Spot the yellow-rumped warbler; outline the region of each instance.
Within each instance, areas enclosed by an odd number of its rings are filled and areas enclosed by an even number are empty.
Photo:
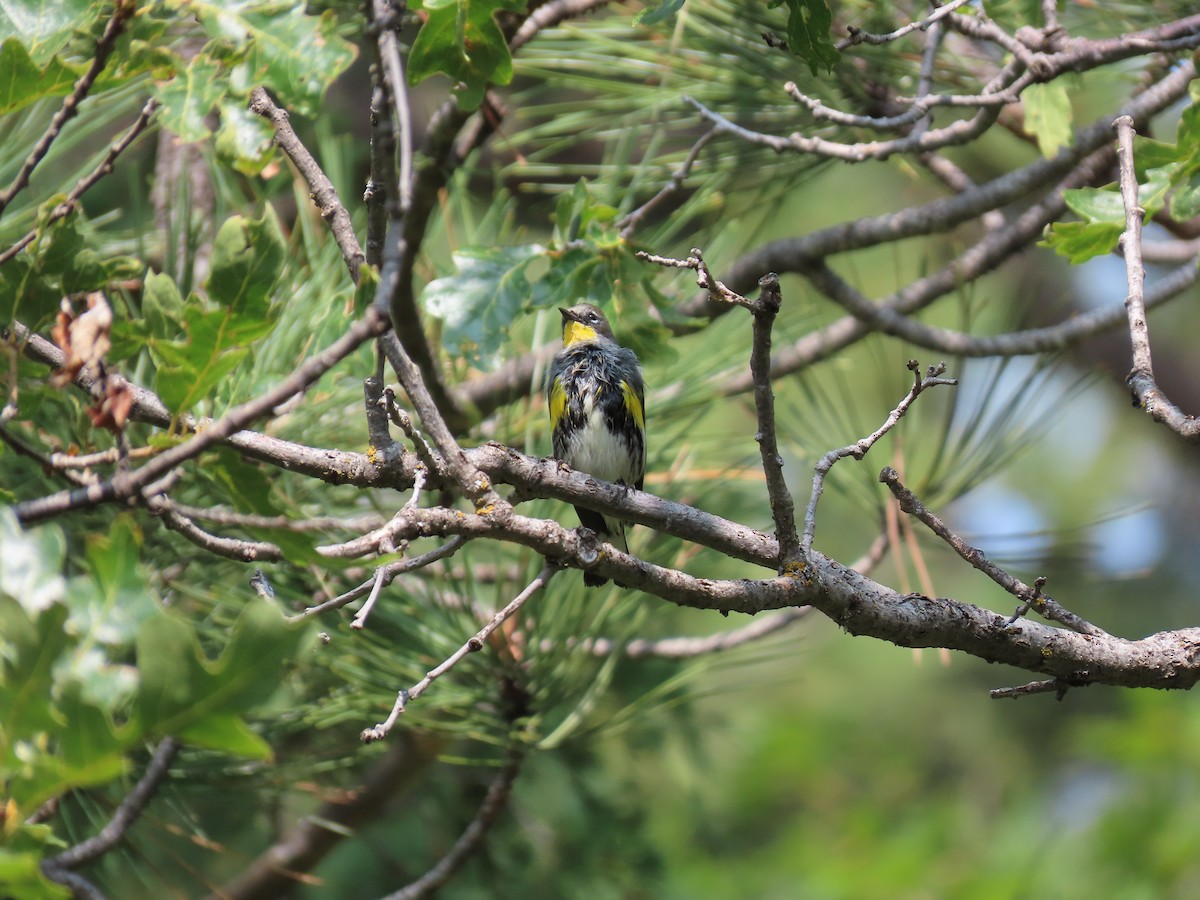
[[[645,466],[644,384],[636,353],[619,345],[604,314],[592,304],[580,303],[568,309],[560,308],[563,321],[563,349],[554,356],[547,372],[545,386],[549,405],[554,456],[576,470],[603,480],[642,488]],[[579,506],[575,507],[582,524],[622,551],[627,552],[624,523]],[[585,571],[584,582],[590,586],[603,585],[607,579]]]

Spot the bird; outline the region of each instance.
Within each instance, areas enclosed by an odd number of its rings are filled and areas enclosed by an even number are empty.
[[[639,361],[634,351],[619,344],[604,313],[593,304],[583,302],[560,310],[563,327],[563,348],[555,354],[547,371],[545,385],[552,430],[553,457],[598,479],[643,489],[646,453],[644,383]],[[581,524],[623,552],[628,552],[624,522],[576,505]],[[608,579],[585,570],[584,584],[593,587],[605,584]]]

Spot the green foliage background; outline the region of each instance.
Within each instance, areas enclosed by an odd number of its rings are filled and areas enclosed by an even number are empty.
[[[522,614],[526,656],[478,653],[433,687],[391,738],[412,754],[400,800],[327,858],[294,896],[357,898],[387,893],[433,864],[473,815],[505,746],[530,750],[510,808],[480,854],[444,892],[447,897],[1189,897],[1200,887],[1198,715],[1189,696],[1094,689],[996,704],[986,690],[1029,680],[1026,674],[850,638],[815,616],[764,642],[689,663],[592,658],[564,649],[571,638],[700,635],[743,624],[626,592],[586,593],[569,571]],[[555,336],[555,305],[580,295],[605,304],[646,365],[651,428],[649,489],[769,531],[750,401],[720,391],[747,363],[750,324],[739,315],[675,340],[660,323],[693,288],[686,278],[638,263],[635,248],[680,255],[699,245],[716,273],[755,242],[919,203],[941,189],[902,161],[837,168],[714,139],[683,196],[627,240],[620,218],[656,192],[700,134],[684,94],[763,129],[796,116],[777,86],[789,78],[856,99],[860,79],[796,30],[811,2],[772,8],[722,2],[628,9],[551,31],[511,60],[494,30],[509,2],[471,4],[466,23],[493,50],[461,69],[454,3],[429,3],[409,61],[417,108],[431,108],[450,88],[459,106],[478,104],[485,83],[510,84],[511,115],[497,139],[454,175],[419,262],[424,302],[456,379],[491,367]],[[478,612],[504,604],[541,565],[526,552],[472,546],[437,576],[397,582],[361,633],[342,615],[320,620],[325,644],[248,589],[251,567],[206,556],[143,512],[98,508],[22,534],[7,511],[0,520],[0,755],[6,800],[0,880],[15,897],[62,896],[35,869],[39,857],[96,832],[137,777],[155,738],[173,733],[187,742],[168,782],[126,844],[88,872],[115,897],[200,896],[236,875],[285,827],[358,779],[388,749],[359,745],[357,732],[478,627]],[[270,150],[267,126],[243,111],[250,86],[269,83],[362,226],[368,90],[354,48],[363,24],[354,5],[172,0],[141,7],[95,92],[0,224],[0,248],[37,226],[152,93],[163,103],[158,125],[195,144],[213,186],[213,215],[186,206],[168,234],[156,229],[148,195],[154,148],[145,140],[88,196],[84,214],[41,228],[32,246],[0,270],[0,317],[44,331],[63,294],[109,285],[118,317],[111,360],[179,412],[215,415],[273,383],[345,329],[356,294],[306,190]],[[842,463],[822,508],[817,546],[846,561],[863,551],[880,527],[884,497],[873,475],[902,452],[911,481],[930,503],[971,514],[970,490],[984,483],[1036,510],[1040,533],[1021,544],[1002,540],[1026,521],[992,508],[991,531],[970,536],[1025,579],[1047,574],[1057,599],[1113,632],[1133,636],[1192,624],[1193,517],[1163,514],[1161,548],[1143,571],[1112,571],[1092,544],[1095,523],[1194,488],[1194,465],[1078,358],[1034,366],[948,362],[965,383],[958,395],[929,395],[864,464]],[[83,1],[0,10],[0,181],[7,184],[85,62],[105,9]],[[777,385],[790,481],[802,498],[814,458],[875,428],[906,389],[909,347],[875,339]],[[1001,331],[1026,313],[1021,297],[1069,292],[1075,264],[1112,249],[1112,198],[1093,190],[1072,198],[1077,220],[1055,226],[1038,256],[981,280],[928,320]],[[292,518],[390,513],[402,500],[269,470],[223,449],[206,454],[172,493],[179,502]],[[360,387],[374,360],[362,350],[264,428],[307,445],[367,450]],[[91,427],[81,395],[50,386],[45,369],[17,357],[22,435],[47,452],[107,450],[112,437]],[[281,542],[288,562],[266,567],[279,607],[289,611],[363,580],[313,553],[314,546],[346,535],[253,528],[243,536]],[[1145,151],[1150,204],[1171,184],[1176,215],[1190,215],[1199,139],[1192,104]],[[874,296],[943,262],[960,239],[942,237],[855,254],[857,284]],[[1037,148],[991,134],[964,161],[983,173],[1060,145],[1063,95],[1042,91]],[[541,454],[549,450],[540,398],[505,406],[470,434]],[[1010,599],[932,544],[922,545],[938,592],[1007,611]],[[639,528],[632,549],[649,559],[724,578],[758,572]],[[1185,3],[1063,9],[1075,31],[1100,33],[1184,10]],[[1,448],[0,491],[10,504],[57,488],[34,461]],[[836,317],[795,279],[787,278],[779,344]],[[1099,73],[1070,90],[1066,112],[1080,122],[1104,112],[1111,74]],[[882,48],[865,57],[878,77],[911,78],[915,60]],[[838,14],[886,31],[891,4],[839,3]],[[53,825],[22,825],[41,801],[67,791]],[[762,53],[761,30],[783,33],[803,57]],[[1193,311],[1165,311],[1163,335],[1194,334]],[[1039,3],[986,4],[991,15],[1018,21]],[[170,443],[171,434],[133,425],[133,445]],[[1125,462],[1149,454],[1162,464],[1151,483]],[[501,687],[518,682],[528,710],[515,716]],[[560,504],[536,502],[529,513],[570,518]],[[110,288],[127,278],[144,279],[140,292]]]

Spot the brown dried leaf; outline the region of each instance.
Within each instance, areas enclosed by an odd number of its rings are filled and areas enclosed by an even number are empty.
[[[102,365],[104,357],[111,347],[110,337],[113,314],[102,292],[94,292],[87,297],[88,311],[76,318],[69,300],[64,299],[61,310],[52,329],[52,338],[65,355],[64,366],[54,373],[51,380],[56,387],[62,387],[72,382],[82,370],[87,369],[91,373],[97,373]]]
[[[133,394],[127,382],[118,377],[111,376],[105,379],[103,396],[94,404],[85,409],[94,427],[101,427],[114,432],[120,432],[128,420],[134,401]]]

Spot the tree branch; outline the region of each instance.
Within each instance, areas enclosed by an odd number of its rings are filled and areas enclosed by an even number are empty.
[[[1031,587],[991,562],[982,551],[969,545],[955,534],[910,491],[901,484],[898,473],[890,467],[884,467],[878,479],[887,486],[896,498],[902,511],[914,516],[951,547],[961,558],[986,575],[1029,608],[1035,608],[1045,616],[1066,625],[1081,634],[1104,637],[1105,632],[1060,606],[1041,592],[1041,585]],[[1019,617],[1019,613],[1005,624],[1011,625]]]
[[[206,900],[275,900],[293,889],[304,873],[312,869],[345,837],[352,834],[355,829],[383,814],[389,804],[417,783],[445,747],[445,740],[409,732],[393,742],[356,789],[348,793],[348,797],[325,803],[312,815],[303,817],[238,876],[215,892]]]
[[[276,142],[296,167],[311,190],[310,196],[322,217],[328,224],[342,254],[343,259],[355,284],[359,283],[359,271],[366,258],[355,233],[348,211],[341,202],[333,185],[313,156],[299,139],[291,125],[288,113],[274,104],[264,88],[259,85],[250,91],[249,111],[268,120],[275,130]]]
[[[97,859],[108,852],[122,840],[129,829],[138,819],[166,776],[170,765],[182,745],[174,738],[168,737],[160,741],[143,775],[99,833],[62,852],[43,861],[42,866],[48,877],[57,880],[55,873],[73,869]]]
[[[514,746],[505,753],[505,761],[493,780],[477,813],[452,847],[435,866],[415,881],[400,890],[386,896],[383,900],[419,900],[432,894],[449,881],[470,856],[477,851],[486,835],[506,807],[512,788],[525,757],[524,749]]]
[[[248,424],[305,389],[364,342],[386,331],[390,324],[372,307],[340,338],[324,350],[306,360],[289,377],[259,396],[236,407],[186,441],[164,452],[132,472],[119,472],[108,480],[79,490],[62,492],[16,505],[17,515],[26,526],[80,508],[127,499],[143,491],[155,480],[210,446],[226,439]]]
[[[423,679],[408,689],[402,689],[389,715],[385,721],[363,731],[360,739],[366,743],[377,741],[386,737],[405,710],[408,703],[419,698],[437,678],[445,674],[457,665],[468,654],[482,650],[489,636],[501,625],[521,608],[535,593],[544,588],[558,569],[548,563],[531,582],[511,601],[494,615],[486,625],[438,666],[428,672]]]
[[[99,164],[75,184],[62,202],[56,205],[44,222],[38,228],[32,229],[10,246],[0,253],[0,265],[4,264],[32,242],[41,231],[75,211],[79,205],[79,201],[86,192],[105,176],[111,173],[116,160],[146,128],[159,106],[157,99],[152,98],[147,101],[138,117],[126,132],[113,143]]]
[[[1119,181],[1126,222],[1120,245],[1125,259],[1127,283],[1126,307],[1132,350],[1132,370],[1127,378],[1135,403],[1155,421],[1166,426],[1189,443],[1200,443],[1200,421],[1182,412],[1158,386],[1153,371],[1144,289],[1145,271],[1142,262],[1141,240],[1144,211],[1139,204],[1133,152],[1134,122],[1130,116],[1119,116],[1114,123],[1118,136]]]

